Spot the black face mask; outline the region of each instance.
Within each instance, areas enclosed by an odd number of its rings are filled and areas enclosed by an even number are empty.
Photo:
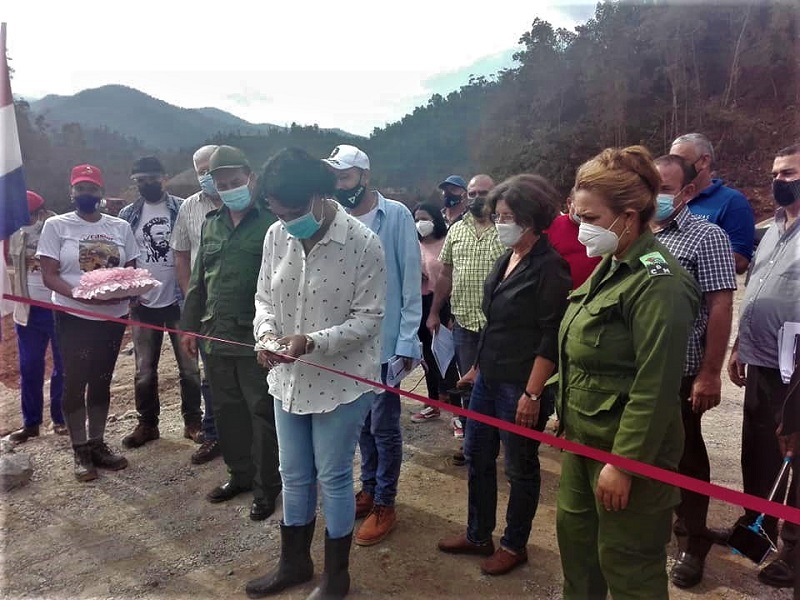
[[[349,189],[343,189],[335,190],[334,195],[337,201],[346,208],[353,209],[357,207],[365,196],[366,188],[362,184]]]
[[[153,182],[139,185],[138,188],[140,195],[148,202],[157,202],[163,197],[163,188],[161,182]]]
[[[787,206],[792,204],[800,198],[800,179],[792,181],[786,181],[775,179],[772,184],[773,194],[776,202],[781,206]]]
[[[444,199],[444,205],[449,208],[453,207],[457,205],[462,202],[462,197],[459,195],[445,194]]]
[[[477,198],[472,200],[469,206],[469,210],[474,217],[479,218],[483,216],[485,208],[485,200],[482,198]]]
[[[97,206],[101,199],[99,197],[89,194],[83,194],[74,197],[73,200],[79,212],[86,214],[89,214],[95,212]]]

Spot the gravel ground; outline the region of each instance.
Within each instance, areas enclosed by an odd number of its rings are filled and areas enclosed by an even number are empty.
[[[248,520],[249,494],[220,505],[210,505],[203,496],[226,477],[221,459],[197,468],[188,462],[195,444],[183,438],[175,365],[166,342],[161,370],[162,408],[161,439],[137,450],[127,451],[130,467],[118,473],[103,472],[95,482],[84,484],[74,482],[68,440],[50,433],[16,448],[31,455],[35,470],[31,484],[4,495],[2,506],[2,564],[0,598],[95,599],[243,598],[246,581],[267,571],[278,560],[280,511],[261,524]],[[398,496],[399,525],[386,542],[371,548],[354,547],[352,554],[353,598],[560,598],[561,572],[555,533],[555,498],[560,468],[559,453],[551,447],[542,447],[542,495],[529,546],[529,564],[501,578],[481,576],[476,558],[446,556],[436,551],[437,539],[464,527],[466,515],[466,470],[449,463],[455,444],[446,418],[414,426],[407,417],[419,407],[414,401],[404,401],[404,460]],[[717,546],[708,558],[704,583],[689,592],[671,588],[671,598],[760,599],[789,599],[792,593],[761,586],[756,579],[757,569],[749,562]],[[724,403],[704,419],[714,481],[741,490],[739,463],[742,393],[728,384],[724,390]],[[107,439],[114,446],[135,424],[132,389],[133,357],[122,353],[115,375]],[[18,389],[6,376],[0,384],[0,419],[6,432],[19,426]],[[739,513],[738,509],[712,500],[710,525],[728,525]],[[313,550],[318,576],[322,565],[323,521],[320,517]],[[502,523],[508,492],[500,469],[498,523]],[[315,583],[310,583],[280,597],[305,598]],[[4,321],[4,346],[10,344],[9,328]],[[422,373],[414,373],[406,381],[413,387]],[[2,370],[13,367],[5,350]]]

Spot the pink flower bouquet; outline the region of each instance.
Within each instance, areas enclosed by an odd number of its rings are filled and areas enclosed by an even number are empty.
[[[159,281],[155,280],[147,269],[127,267],[111,267],[92,270],[83,274],[78,285],[73,290],[73,297],[83,299],[95,299],[102,300],[121,299],[142,294],[156,287],[161,285]]]

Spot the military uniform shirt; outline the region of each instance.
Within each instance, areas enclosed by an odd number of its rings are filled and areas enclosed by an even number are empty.
[[[194,266],[180,324],[184,330],[243,343],[247,346],[204,340],[199,341],[206,353],[223,355],[254,356],[254,346],[252,325],[255,312],[254,300],[261,260],[263,243],[266,232],[276,219],[266,207],[257,202],[234,229],[228,208],[223,207],[209,213],[203,225],[197,259]]]

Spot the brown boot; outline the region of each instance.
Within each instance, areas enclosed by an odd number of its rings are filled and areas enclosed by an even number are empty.
[[[74,453],[74,474],[77,481],[84,482],[90,481],[97,478],[97,472],[91,457],[91,449],[88,444],[73,445]]]
[[[364,546],[369,546],[377,544],[387,537],[394,528],[396,524],[396,513],[394,507],[375,504],[372,511],[359,529],[355,541],[357,545]]]
[[[183,435],[185,439],[190,439],[196,443],[201,445],[204,440],[202,429],[201,422],[190,422],[185,424],[184,429]]]
[[[94,440],[89,442],[92,462],[96,467],[115,471],[123,469],[128,466],[128,461],[123,455],[115,454],[101,438],[100,440]]]
[[[29,439],[33,437],[38,437],[40,434],[38,425],[30,427],[24,427],[10,434],[8,439],[12,442],[18,444],[25,443]]]
[[[126,448],[137,448],[142,446],[148,442],[159,439],[160,435],[158,427],[139,422],[131,434],[123,438],[122,445]]]
[[[356,504],[356,514],[355,518],[358,519],[366,517],[372,510],[374,502],[373,495],[362,490],[356,494],[355,498]]]

